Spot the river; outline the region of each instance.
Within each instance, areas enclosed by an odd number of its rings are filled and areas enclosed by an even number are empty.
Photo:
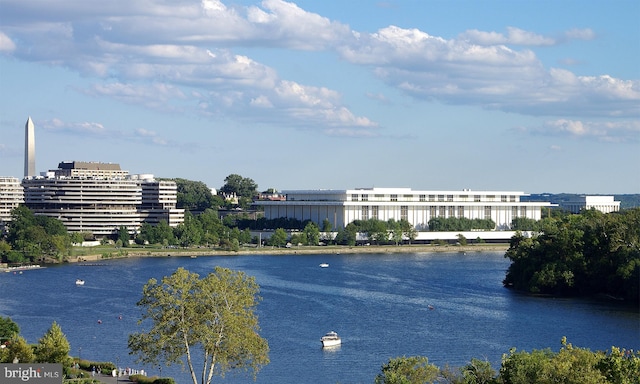
[[[612,346],[640,349],[640,315],[637,310],[616,303],[579,299],[531,297],[503,288],[501,282],[509,263],[500,252],[453,253],[280,255],[137,258],[112,260],[86,265],[61,265],[17,274],[7,273],[0,274],[0,315],[10,317],[20,326],[22,336],[34,344],[56,320],[71,343],[71,355],[93,360],[118,362],[121,367],[145,368],[152,374],[160,374],[159,367],[140,367],[127,352],[127,336],[138,329],[139,310],[135,304],[141,295],[143,285],[151,278],[160,279],[181,267],[203,275],[220,266],[241,270],[257,278],[263,300],[257,308],[262,336],[269,341],[271,363],[258,372],[257,383],[372,383],[381,366],[391,357],[417,355],[427,356],[436,366],[462,366],[474,357],[490,361],[495,369],[499,368],[501,356],[513,347],[522,350],[549,348],[557,352],[563,335],[574,345],[604,351]],[[342,338],[342,346],[324,351],[318,339],[329,330],[336,330]],[[178,383],[188,383],[188,376],[177,367],[163,367],[161,375],[174,377]],[[229,375],[213,382],[236,383],[252,382],[248,376]],[[76,278],[85,280],[85,286],[75,286]],[[320,268],[319,263],[329,263],[329,268]]]

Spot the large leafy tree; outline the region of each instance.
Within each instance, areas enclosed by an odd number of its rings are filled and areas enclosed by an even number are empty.
[[[43,363],[65,363],[69,357],[70,345],[60,326],[54,321],[48,331],[39,340],[35,350],[35,361]]]
[[[13,321],[10,317],[0,317],[0,343],[3,343],[18,334],[20,330],[18,324]]]
[[[22,363],[29,363],[33,362],[35,357],[34,354],[33,349],[22,336],[15,335],[12,339],[5,343],[6,347],[0,350],[0,362],[5,363],[17,362]]]
[[[269,362],[267,341],[260,336],[258,321],[255,311],[259,298],[259,288],[254,279],[239,271],[216,267],[214,271],[203,278],[182,268],[177,269],[171,276],[166,276],[159,282],[153,278],[144,286],[142,298],[137,304],[143,309],[141,324],[151,326],[147,331],[131,334],[128,342],[130,353],[138,356],[138,361],[154,365],[162,363],[170,364],[184,364],[182,357],[186,356],[186,362],[194,384],[198,383],[195,365],[195,349],[201,349],[203,358],[200,375],[200,384],[210,384],[214,375],[224,376],[226,372],[235,369],[250,371],[255,379],[258,371]]]
[[[637,305],[639,296],[638,283],[640,276],[640,209],[632,209],[617,213],[605,214],[594,210],[575,215],[547,218],[541,221],[539,232],[530,238],[518,232],[511,240],[510,246],[505,256],[512,261],[503,283],[516,289],[537,293],[580,295],[605,294],[626,299]]]
[[[435,382],[438,378],[440,370],[437,366],[429,363],[427,357],[421,356],[412,356],[410,357],[399,357],[390,359],[386,364],[382,366],[381,371],[375,378],[375,384],[418,384],[431,383]]]
[[[221,192],[230,194],[235,193],[239,201],[239,205],[243,208],[247,208],[251,204],[252,200],[258,193],[258,185],[250,178],[246,178],[236,174],[230,174],[225,179],[225,184],[220,189]]]
[[[208,208],[212,208],[217,209],[222,204],[222,200],[216,196],[213,195],[207,185],[202,182],[177,178],[172,180],[177,184],[177,207],[190,211],[203,211]]]

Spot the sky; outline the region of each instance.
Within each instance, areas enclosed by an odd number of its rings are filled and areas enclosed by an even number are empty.
[[[324,0],[135,0],[0,0],[0,176],[23,177],[24,125],[30,115],[36,130],[36,170],[41,172],[56,168],[60,161],[93,161],[118,163],[131,173],[150,173],[162,178],[186,177],[219,189],[230,173],[253,179],[260,189],[343,189],[375,187],[402,187],[417,190],[498,190],[534,193],[640,194],[640,1],[586,1]]]

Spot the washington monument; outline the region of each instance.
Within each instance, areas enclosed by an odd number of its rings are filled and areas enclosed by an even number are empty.
[[[29,117],[25,125],[25,150],[24,177],[35,176],[35,130],[34,125],[31,118]]]

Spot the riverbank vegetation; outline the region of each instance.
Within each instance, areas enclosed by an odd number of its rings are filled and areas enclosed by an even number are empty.
[[[540,229],[530,237],[518,232],[511,240],[510,246],[505,255],[512,262],[503,281],[505,286],[536,294],[584,296],[601,295],[625,300],[635,305],[639,305],[640,257],[640,207],[615,213],[605,214],[595,210],[585,211],[578,215],[568,215],[543,219],[539,224]]]
[[[442,368],[428,362],[428,358],[423,356],[398,357],[391,359],[381,367],[381,371],[375,378],[375,384],[413,384],[436,383],[461,384],[545,384],[550,383],[577,384],[640,384],[640,352],[613,347],[607,351],[598,351],[594,352],[584,348],[574,347],[564,337],[561,342],[562,346],[558,352],[554,352],[550,349],[527,351],[518,351],[514,348],[504,354],[501,365],[497,371],[486,361],[473,358],[467,365],[456,369],[446,366]]]

